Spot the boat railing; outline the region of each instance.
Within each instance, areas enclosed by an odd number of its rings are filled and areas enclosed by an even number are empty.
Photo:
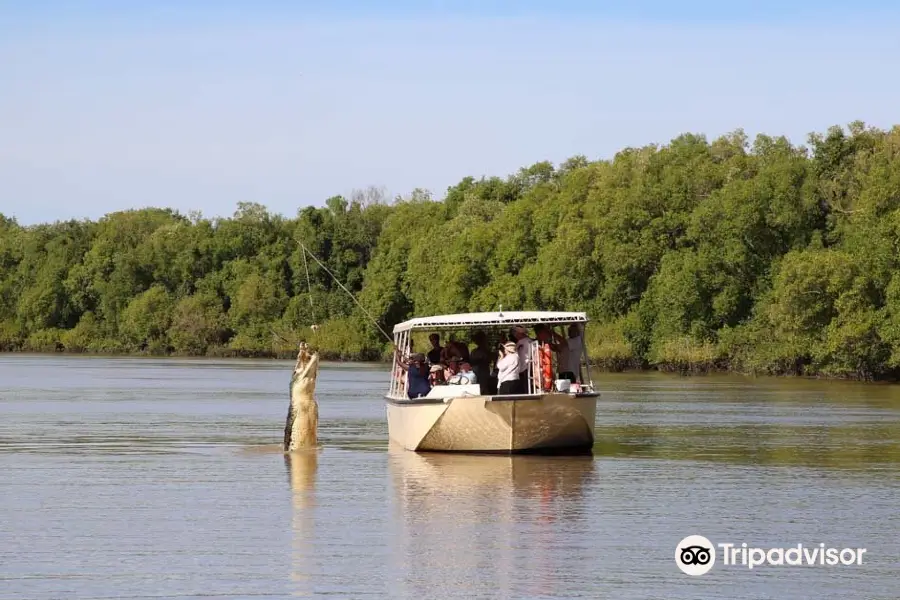
[[[409,332],[401,332],[396,336],[395,345],[395,349],[393,355],[393,362],[391,382],[389,394],[391,398],[407,398],[408,392],[409,378],[404,365],[407,365],[410,357],[409,346]]]
[[[526,393],[531,395],[537,393],[540,389],[540,348],[538,340],[532,340],[529,346],[530,361],[529,370],[529,376],[527,379]]]

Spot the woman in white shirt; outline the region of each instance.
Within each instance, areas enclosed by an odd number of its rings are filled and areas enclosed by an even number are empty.
[[[507,342],[501,348],[498,360],[496,364],[498,371],[498,395],[507,395],[519,393],[519,356],[514,342]]]

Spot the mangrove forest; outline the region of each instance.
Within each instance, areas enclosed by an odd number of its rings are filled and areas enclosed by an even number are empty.
[[[390,354],[390,345],[366,313],[386,331],[411,316],[497,310],[583,310],[589,314],[588,351],[599,366],[608,369],[651,368],[689,372],[713,370],[871,379],[896,379],[900,368],[900,127],[882,130],[857,122],[810,135],[803,146],[763,134],[751,140],[741,129],[712,141],[703,135],[684,134],[665,144],[623,149],[610,159],[592,161],[579,155],[557,165],[541,161],[508,176],[466,177],[437,200],[423,189],[392,199],[373,189],[327,199],[323,206],[302,206],[292,218],[270,213],[263,204],[241,203],[231,218],[213,218],[161,208],[120,211],[95,220],[74,220],[24,226],[0,213],[0,350],[236,356],[292,356],[298,339],[306,339],[330,359],[379,360]],[[328,269],[308,258],[301,243]]]

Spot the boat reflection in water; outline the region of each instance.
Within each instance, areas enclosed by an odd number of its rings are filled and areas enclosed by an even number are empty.
[[[453,590],[454,596],[517,597],[523,595],[552,595],[567,587],[574,541],[579,539],[589,518],[583,499],[583,491],[595,474],[594,456],[475,455],[451,453],[414,453],[393,444],[389,451],[389,466],[397,500],[394,514],[397,530],[392,537],[392,568],[397,574],[398,597],[427,598],[438,589]]]
[[[291,580],[293,584],[292,595],[302,597],[313,595],[313,584],[309,572],[309,566],[314,563],[314,550],[313,546],[314,534],[315,484],[318,465],[318,454],[316,450],[285,453],[285,458],[292,495],[292,565]]]

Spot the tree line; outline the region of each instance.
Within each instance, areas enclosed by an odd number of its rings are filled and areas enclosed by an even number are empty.
[[[323,207],[304,207],[292,219],[271,213],[261,204],[241,203],[232,218],[210,218],[158,208],[114,212],[96,221],[74,220],[25,227],[0,214],[0,350],[243,356],[291,356],[300,337],[312,343],[328,358],[378,360],[390,354],[389,344],[334,278],[344,284],[386,331],[410,316],[489,310],[585,310],[593,322],[588,328],[588,351],[601,368],[648,368],[684,371],[726,370],[871,379],[897,377],[900,366],[900,126],[884,131],[857,122],[810,135],[806,145],[794,145],[783,137],[759,135],[752,141],[740,130],[711,141],[702,135],[684,134],[666,144],[624,149],[607,161],[574,157],[557,166],[541,161],[507,177],[464,178],[439,201],[423,190],[390,200],[374,189],[328,199]],[[303,254],[300,239],[335,277]]]

